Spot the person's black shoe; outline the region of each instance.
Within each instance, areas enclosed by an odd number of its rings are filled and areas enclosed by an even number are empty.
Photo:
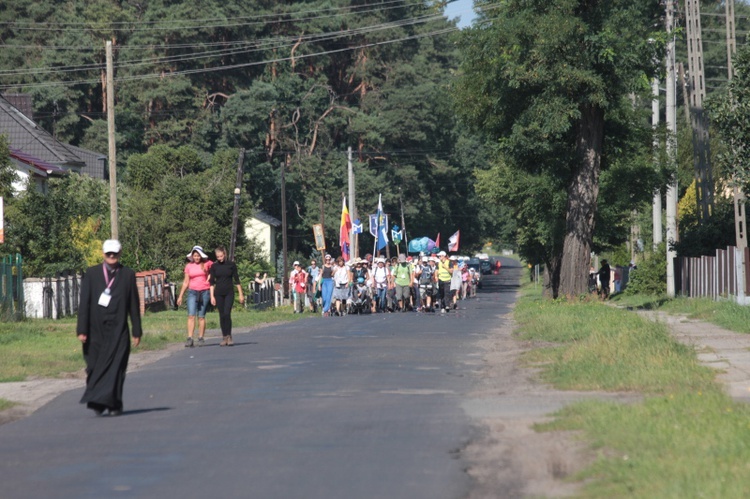
[[[122,409],[110,409],[109,412],[109,416],[114,417],[116,417],[122,415]]]

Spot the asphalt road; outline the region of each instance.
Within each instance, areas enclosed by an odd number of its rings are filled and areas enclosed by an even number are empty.
[[[477,424],[462,408],[483,364],[479,342],[501,323],[513,300],[520,270],[506,259],[500,276],[487,276],[478,298],[460,302],[459,310],[446,315],[406,313],[325,318],[311,317],[296,322],[248,332],[235,331],[235,348],[219,348],[217,338],[201,348],[185,349],[129,375],[125,384],[125,413],[119,417],[98,417],[78,403],[82,390],[67,391],[29,417],[0,427],[0,497],[7,499],[37,497],[62,498],[116,497],[171,498],[225,497],[330,499],[337,498],[458,498],[467,496],[472,486],[459,452],[477,430]]]

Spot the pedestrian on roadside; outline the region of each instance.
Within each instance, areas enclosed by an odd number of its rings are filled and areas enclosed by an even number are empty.
[[[237,267],[235,263],[227,260],[226,251],[225,246],[218,246],[215,250],[216,261],[212,266],[209,272],[210,292],[211,304],[216,307],[219,313],[222,340],[219,346],[233,346],[231,313],[234,303],[234,292],[233,285],[237,288],[240,304],[244,303],[244,296],[238,273]]]
[[[402,253],[398,255],[398,262],[393,271],[394,275],[395,298],[401,312],[406,312],[409,305],[410,292],[412,284],[414,280],[414,270],[411,264],[406,259],[406,255]]]
[[[130,337],[132,333],[132,346],[138,347],[142,333],[139,297],[134,270],[121,265],[120,260],[122,247],[119,241],[111,239],[103,243],[103,263],[89,268],[82,279],[76,330],[78,339],[83,343],[83,354],[86,365],[86,389],[80,401],[100,417],[107,409],[110,416],[119,416],[123,410],[123,388],[131,347]],[[129,315],[132,332],[128,325]]]
[[[256,272],[255,277],[252,284],[254,292],[254,302],[257,306],[261,301],[261,290],[265,289],[267,276],[267,273],[264,273],[262,277],[260,272]]]
[[[449,260],[452,269],[450,285],[451,303],[452,309],[457,309],[457,304],[461,291],[463,283],[462,276],[456,256],[451,256]]]
[[[330,311],[334,286],[333,278],[335,269],[334,268],[331,255],[326,254],[324,260],[324,264],[321,268],[319,280],[319,286],[321,290],[322,310],[322,314],[325,318],[330,315]]]
[[[205,317],[210,298],[210,285],[208,281],[208,274],[213,262],[208,259],[208,255],[204,252],[201,246],[195,245],[187,256],[190,261],[185,265],[183,283],[177,301],[177,307],[181,306],[184,295],[187,289],[187,339],[184,347],[194,347],[193,337],[197,315],[198,329],[198,346],[203,346],[206,327]]]
[[[310,262],[310,266],[306,270],[308,278],[307,287],[307,298],[309,302],[310,311],[314,313],[317,311],[317,294],[319,282],[319,277],[320,269],[317,265],[316,260],[312,259]]]
[[[338,257],[336,260],[336,264],[334,272],[334,280],[335,286],[332,297],[335,302],[335,314],[342,317],[345,313],[345,308],[342,307],[349,298],[351,279],[351,275],[348,268],[345,263],[343,257]]]
[[[294,275],[294,288],[295,294],[294,313],[303,313],[305,306],[305,299],[307,295],[307,291],[308,275],[297,260],[293,263],[296,271]]]
[[[611,269],[606,259],[601,260],[601,267],[597,273],[599,278],[600,286],[600,295],[602,299],[608,299],[610,291]]]
[[[449,260],[445,251],[440,251],[438,254],[439,261],[437,267],[437,274],[439,287],[438,289],[439,293],[441,313],[445,313],[448,312],[451,295],[450,286],[451,288],[451,279],[453,270],[450,264]]]

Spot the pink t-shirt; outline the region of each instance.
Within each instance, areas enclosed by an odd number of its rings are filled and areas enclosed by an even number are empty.
[[[213,262],[209,260],[203,263],[203,269],[201,269],[201,264],[193,262],[186,264],[184,272],[189,278],[189,289],[196,291],[204,291],[210,289],[210,285],[207,280],[209,270]]]

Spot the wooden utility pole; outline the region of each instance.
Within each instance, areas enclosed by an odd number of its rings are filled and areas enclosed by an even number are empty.
[[[237,169],[235,189],[234,190],[234,202],[232,222],[232,229],[228,259],[231,261],[235,261],[235,252],[237,235],[239,220],[239,211],[242,183],[243,179],[245,150],[244,148],[240,149]]]
[[[672,168],[676,165],[676,153],[677,149],[676,138],[677,131],[676,108],[675,46],[674,23],[674,0],[667,0],[666,9],[666,27],[668,38],[666,61],[667,80],[666,85],[666,104],[667,138],[666,146],[667,160]],[[667,187],[666,206],[667,279],[666,287],[668,297],[675,297],[675,277],[674,260],[677,254],[671,247],[679,238],[677,230],[677,213],[678,191],[676,172]]]
[[[348,178],[349,200],[349,205],[350,215],[352,222],[352,229],[350,235],[350,242],[353,247],[350,251],[352,258],[358,258],[358,234],[355,234],[354,229],[354,223],[358,218],[356,206],[356,184],[353,169],[352,149],[350,145],[347,150],[348,164]]]
[[[322,195],[320,198],[320,220],[321,230],[323,234],[324,242],[325,240],[325,224],[324,199]],[[323,251],[327,252],[327,248]]]
[[[283,264],[282,287],[284,297],[288,297],[289,287],[288,263],[287,228],[286,190],[285,181],[285,171],[290,159],[288,153],[281,165],[281,186],[282,220],[282,254]]]
[[[658,133],[658,128],[660,120],[659,84],[659,80],[656,76],[652,82],[652,126],[654,135],[653,142],[655,159],[655,163],[658,164],[660,144]],[[662,197],[660,189],[658,187],[654,193],[652,208],[653,236],[653,249],[656,250],[659,244],[663,241],[662,212]]]
[[[118,216],[116,178],[116,154],[115,131],[114,97],[113,56],[112,41],[106,41],[106,83],[107,87],[106,91],[107,109],[108,135],[108,152],[110,200],[111,239],[119,239]]]
[[[693,147],[698,213],[701,221],[709,220],[713,203],[713,186],[710,163],[710,151],[708,125],[703,106],[706,95],[700,12],[700,0],[685,0],[686,9],[685,13],[686,22],[690,100],[691,122],[693,133]]]
[[[735,221],[736,246],[739,250],[743,250],[747,247],[746,222],[746,197],[744,192],[736,182],[734,181],[733,190]],[[734,7],[734,0],[725,0],[725,9],[727,48],[727,59],[728,79],[730,83],[733,78],[733,58],[736,52],[736,37]],[[734,144],[730,144],[733,153],[735,149]]]

